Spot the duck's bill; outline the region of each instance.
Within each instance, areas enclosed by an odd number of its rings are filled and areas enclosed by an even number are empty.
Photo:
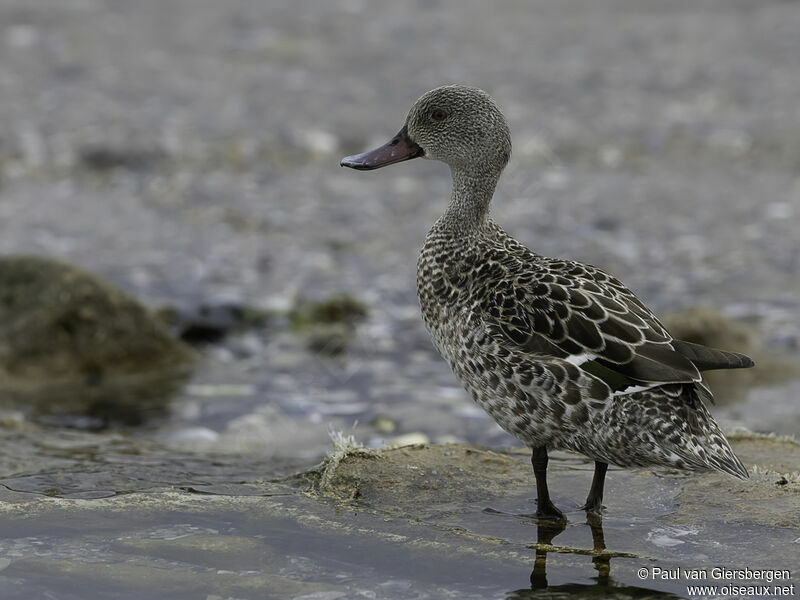
[[[359,170],[374,170],[392,164],[416,158],[424,155],[423,149],[409,138],[407,129],[404,125],[403,129],[386,144],[375,149],[359,154],[346,157],[341,160],[339,165]]]

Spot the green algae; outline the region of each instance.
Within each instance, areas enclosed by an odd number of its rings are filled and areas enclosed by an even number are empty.
[[[347,351],[354,336],[357,324],[367,317],[368,309],[362,302],[345,293],[337,293],[320,300],[299,299],[288,315],[290,327],[296,332],[306,337],[306,346],[315,353],[330,356],[339,356]]]

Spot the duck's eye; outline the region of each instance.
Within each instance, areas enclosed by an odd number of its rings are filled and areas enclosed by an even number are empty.
[[[447,115],[443,110],[439,109],[435,109],[432,113],[432,119],[436,121],[443,121],[446,117]]]

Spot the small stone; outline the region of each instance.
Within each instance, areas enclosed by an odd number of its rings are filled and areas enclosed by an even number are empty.
[[[397,426],[396,422],[389,417],[385,415],[379,415],[373,420],[372,425],[378,433],[389,435],[393,434],[397,430]]]
[[[18,48],[29,48],[36,44],[40,38],[40,32],[35,28],[28,25],[16,25],[6,29],[6,42],[9,47]]]
[[[253,396],[256,392],[256,387],[251,384],[220,383],[218,384],[189,384],[186,388],[187,393],[193,396],[204,397],[216,397],[221,396],[238,397]]]
[[[765,214],[766,218],[774,220],[782,220],[791,218],[794,212],[793,207],[789,202],[774,202],[767,205],[765,209]]]
[[[389,447],[398,447],[429,443],[429,438],[426,434],[419,432],[409,433],[400,435],[387,441],[386,444]]]
[[[322,155],[330,154],[338,150],[339,144],[337,137],[330,133],[322,130],[306,130],[298,133],[297,136],[298,145],[302,147],[313,154]]]
[[[219,433],[206,427],[189,427],[171,432],[167,437],[168,441],[179,442],[216,442],[219,438]]]

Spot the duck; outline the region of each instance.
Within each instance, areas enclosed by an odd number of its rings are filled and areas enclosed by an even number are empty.
[[[594,473],[583,511],[601,514],[606,474],[609,464],[624,468],[664,468],[691,471],[719,471],[745,480],[749,475],[706,406],[714,400],[701,375],[706,370],[748,368],[754,364],[750,357],[673,338],[658,318],[619,279],[592,265],[537,254],[505,232],[489,215],[490,202],[512,150],[509,126],[497,103],[483,90],[462,85],[446,85],[427,92],[413,104],[400,131],[389,142],[373,150],[343,158],[340,165],[357,170],[372,170],[417,158],[443,161],[450,169],[453,182],[448,206],[427,234],[417,262],[417,292],[423,320],[434,345],[473,400],[505,430],[530,448],[537,493],[537,518],[565,520],[564,513],[551,502],[547,481],[548,451],[575,451],[594,461]]]

